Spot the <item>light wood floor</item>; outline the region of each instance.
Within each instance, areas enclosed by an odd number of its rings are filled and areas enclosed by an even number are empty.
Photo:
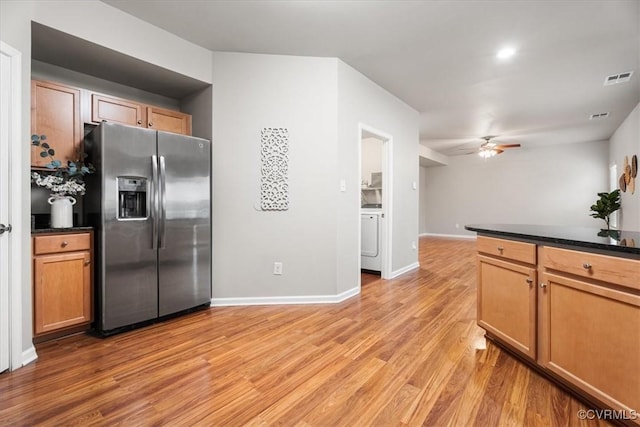
[[[393,280],[372,281],[362,288],[362,294],[336,305],[275,306],[216,308],[106,339],[82,335],[38,345],[39,361],[17,371],[0,375],[0,425],[237,425],[386,426],[407,425],[448,426],[550,426],[607,425],[596,421],[579,421],[577,411],[586,407],[484,339],[482,330],[476,326],[475,243],[469,241],[425,239],[420,241],[420,268]]]

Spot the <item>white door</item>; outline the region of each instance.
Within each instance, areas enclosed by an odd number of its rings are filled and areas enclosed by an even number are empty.
[[[26,353],[22,352],[22,286],[23,280],[21,267],[22,259],[21,235],[22,229],[22,194],[20,177],[23,173],[21,151],[23,138],[21,132],[21,53],[0,40],[0,229],[4,232],[0,233],[0,372],[9,369],[17,369],[23,365],[24,354],[31,360],[36,360],[35,350],[32,345]]]
[[[7,120],[9,116],[10,98],[10,75],[10,58],[3,53],[0,57],[0,168],[0,293],[0,372],[9,369],[9,255],[8,248],[9,234],[5,230],[9,222],[9,209],[8,205],[9,199],[9,162],[8,131]]]

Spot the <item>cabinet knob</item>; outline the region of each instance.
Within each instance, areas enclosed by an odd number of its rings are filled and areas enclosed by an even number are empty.
[[[91,262],[89,261],[85,261],[84,265],[87,266],[91,264]]]
[[[526,281],[530,286],[533,282],[533,279],[529,278],[527,278]]]
[[[67,246],[68,246],[68,242],[67,241],[63,241],[61,244],[61,248],[62,246],[63,248]]]
[[[149,127],[152,127],[153,125],[152,121],[151,123],[150,121],[148,124]]]
[[[584,269],[588,270],[592,268],[592,265],[588,263],[583,263],[583,265],[582,265]]]
[[[137,123],[139,125],[143,124],[142,123],[142,120],[138,120]]]
[[[497,250],[502,253],[504,251],[504,247],[500,246],[499,247],[498,245]]]
[[[541,287],[539,288],[546,288],[547,285],[543,282],[540,282],[539,286]]]

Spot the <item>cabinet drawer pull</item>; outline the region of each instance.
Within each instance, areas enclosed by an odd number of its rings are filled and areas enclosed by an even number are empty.
[[[592,268],[592,265],[588,263],[583,263],[583,265],[582,265],[584,269],[588,270]]]
[[[530,286],[533,282],[533,279],[529,278],[527,278],[526,281]]]
[[[63,241],[61,244],[61,248],[62,246],[63,248],[67,246],[68,246],[68,242],[67,241]]]
[[[544,288],[542,289],[546,288],[547,285],[543,282],[540,282],[539,286],[541,287],[539,288]]]
[[[139,125],[143,124],[142,123],[142,120],[138,120],[137,123]]]
[[[150,121],[148,124],[149,127],[152,127],[153,125],[152,121],[151,123]]]
[[[504,251],[504,247],[500,246],[499,247],[498,245],[497,250],[502,253]]]

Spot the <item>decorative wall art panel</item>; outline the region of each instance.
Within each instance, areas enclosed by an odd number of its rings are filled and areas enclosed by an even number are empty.
[[[628,155],[624,157],[623,168],[622,174],[619,179],[619,187],[622,192],[627,192],[628,190],[631,194],[635,194],[635,183],[638,171],[638,162],[637,155],[632,155],[630,164]]]
[[[287,128],[263,128],[261,132],[261,197],[260,206],[262,210],[287,210],[289,206],[288,165],[288,159],[289,145],[288,143],[289,133]]]

